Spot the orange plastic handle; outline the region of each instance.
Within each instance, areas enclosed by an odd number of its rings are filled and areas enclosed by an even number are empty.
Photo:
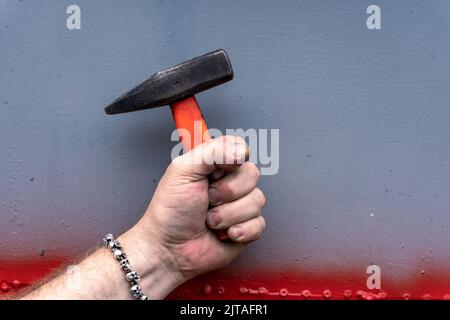
[[[179,132],[180,139],[183,143],[184,149],[187,152],[194,148],[198,145],[210,139],[207,126],[195,97],[191,97],[171,104],[171,109],[175,125]]]
[[[195,97],[190,97],[188,98],[171,104],[171,109],[176,128],[177,128],[186,153],[198,145],[210,139],[207,126],[201,111]],[[219,239],[222,240],[228,239],[227,230],[219,230],[217,233]]]

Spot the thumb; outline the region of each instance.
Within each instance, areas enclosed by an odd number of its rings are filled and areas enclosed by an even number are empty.
[[[223,136],[209,140],[199,145],[189,152],[174,159],[173,164],[177,165],[180,169],[181,174],[188,175],[194,179],[197,180],[201,179],[215,171],[217,169],[221,169],[227,171],[231,171],[245,162],[249,156],[249,150],[247,145],[243,139],[237,136]]]

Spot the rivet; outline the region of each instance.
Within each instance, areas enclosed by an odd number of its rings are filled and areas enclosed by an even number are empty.
[[[330,290],[326,289],[323,291],[323,296],[326,300],[327,299],[331,298],[332,294]]]
[[[284,297],[288,296],[289,292],[287,288],[281,288],[279,292],[280,296]]]
[[[352,291],[348,289],[346,291],[345,289],[343,293],[344,297],[348,299],[352,297]]]
[[[19,282],[21,281],[16,280],[15,279],[12,283],[14,287],[16,290],[19,289],[21,283]]]
[[[308,290],[303,290],[302,292],[302,296],[306,298],[309,298],[311,294],[312,293]]]
[[[202,292],[205,296],[206,295],[210,294],[212,290],[212,286],[209,284],[207,284],[203,287]]]
[[[381,299],[385,299],[387,297],[387,293],[383,291],[379,293],[378,297]]]
[[[431,299],[431,295],[429,294],[425,294],[424,296],[423,294],[423,299],[426,300],[430,300]]]
[[[262,295],[264,295],[268,293],[269,291],[268,289],[264,287],[260,287],[258,290],[258,293]]]
[[[403,299],[406,300],[410,300],[411,296],[409,293],[404,293],[403,295]]]
[[[9,291],[10,287],[9,286],[6,282],[2,282],[0,286],[0,290],[4,292],[5,292]]]
[[[225,292],[225,288],[223,286],[219,286],[221,287],[218,287],[217,292],[219,295],[223,295]]]
[[[356,292],[356,296],[361,299],[366,299],[367,295],[366,292],[365,292],[361,290],[360,290]]]
[[[242,287],[239,289],[240,293],[245,294],[247,294],[249,290],[245,287]]]

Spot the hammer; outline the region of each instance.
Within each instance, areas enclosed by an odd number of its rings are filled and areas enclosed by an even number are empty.
[[[223,48],[182,63],[154,74],[133,89],[121,96],[104,109],[107,114],[117,114],[158,107],[166,105],[170,105],[175,125],[178,130],[185,151],[189,151],[199,144],[210,139],[205,121],[194,95],[200,92],[229,81],[233,79],[233,70],[229,59]],[[199,128],[195,131],[194,124]]]
[[[166,105],[170,105],[173,118],[185,151],[189,151],[198,145],[210,139],[207,126],[195,97],[195,94],[233,79],[233,70],[227,54],[222,48],[187,61],[154,74],[133,89],[125,93],[105,108],[106,114],[118,114],[158,107]],[[227,238],[226,229],[218,232],[219,239],[223,240]]]

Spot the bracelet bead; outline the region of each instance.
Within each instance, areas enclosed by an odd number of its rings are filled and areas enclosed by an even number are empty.
[[[112,241],[113,241],[114,238],[112,234],[107,234],[103,240],[105,245],[105,246],[109,247],[109,243]]]
[[[107,234],[103,240],[105,247],[111,250],[116,260],[118,260],[122,270],[125,274],[125,279],[131,284],[130,291],[131,295],[136,299],[141,300],[149,300],[148,296],[144,295],[141,288],[138,283],[140,281],[140,277],[138,273],[134,271],[132,271],[130,263],[122,249],[120,242],[114,238],[113,234]]]
[[[116,256],[116,259],[120,261],[124,259],[126,259],[126,257],[122,250],[118,249],[116,249],[113,251],[115,258]]]
[[[130,282],[139,282],[140,280],[140,278],[137,272],[132,271],[126,274],[126,279]]]
[[[139,299],[142,295],[143,295],[141,291],[141,287],[138,285],[133,285],[130,289],[130,291],[133,296],[134,297]]]
[[[109,246],[112,250],[121,249],[121,246],[119,241],[117,240],[113,240],[109,242]]]
[[[124,259],[119,262],[121,266],[123,271],[127,273],[129,273],[131,271],[131,267],[130,263],[128,259]]]

